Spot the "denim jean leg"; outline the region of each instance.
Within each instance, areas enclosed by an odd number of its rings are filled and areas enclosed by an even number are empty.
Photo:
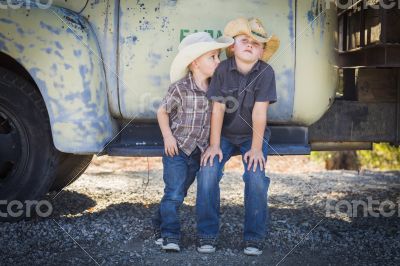
[[[188,174],[187,156],[182,152],[180,151],[178,155],[171,157],[164,155],[163,158],[163,162],[164,170],[163,177],[165,185],[164,194],[160,204],[161,224],[161,233],[162,237],[180,239],[180,230],[179,209],[183,202],[184,198]]]
[[[219,157],[216,156],[213,161],[213,166],[208,162],[206,166],[202,166],[199,171],[197,178],[197,194],[196,205],[197,227],[197,233],[199,238],[217,238],[219,229],[220,195],[220,190],[219,183],[222,177],[222,170],[224,165],[229,159],[231,157],[235,147],[228,141],[224,139],[221,139],[221,147],[223,154],[223,160],[219,163]]]
[[[187,196],[187,192],[190,187],[193,183],[198,173],[200,167],[200,163],[201,151],[199,148],[195,148],[197,149],[189,156],[187,164],[188,166],[188,174],[185,184],[185,192],[184,196],[186,197]]]
[[[244,165],[244,172],[243,179],[245,183],[244,199],[245,211],[244,234],[244,241],[263,241],[266,235],[268,214],[267,197],[270,180],[265,174],[265,169],[261,169],[258,164],[256,171],[253,171],[253,166],[248,172],[247,168],[248,164],[243,161]],[[242,156],[251,148],[251,140],[242,144],[241,149]],[[265,159],[267,159],[268,143],[263,143],[263,152]]]
[[[187,192],[190,187],[193,183],[200,167],[200,159],[201,151],[197,150],[191,154],[188,161],[188,176],[186,180],[185,185],[184,192],[185,190],[184,197],[188,196],[187,195]],[[152,225],[154,229],[160,229],[161,223],[161,216],[160,207],[159,205],[153,214],[152,221]]]
[[[155,229],[160,230],[161,222],[161,217],[160,206],[157,206],[157,207],[153,214],[152,219],[152,223],[153,229]]]

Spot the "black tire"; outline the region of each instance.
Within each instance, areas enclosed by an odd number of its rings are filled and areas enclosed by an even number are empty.
[[[8,202],[17,200],[23,203],[29,200],[40,200],[48,191],[54,180],[54,173],[62,154],[54,147],[51,132],[47,110],[41,95],[33,85],[21,77],[5,69],[0,68],[0,199],[3,203],[0,207],[4,214],[5,206],[4,201]],[[17,220],[27,218],[25,211],[21,217],[0,217],[0,221]]]
[[[79,155],[64,153],[61,158],[60,163],[57,167],[55,175],[55,179],[49,191],[61,191],[65,187],[71,184],[75,181],[82,175],[89,165],[92,159],[93,155]]]

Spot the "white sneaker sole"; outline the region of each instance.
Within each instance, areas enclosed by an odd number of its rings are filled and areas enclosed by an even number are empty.
[[[198,247],[197,250],[199,253],[214,253],[216,250],[216,248],[210,245],[205,245],[200,247]]]
[[[262,250],[257,249],[257,248],[252,247],[248,247],[244,249],[244,254],[251,256],[258,256],[262,254]]]
[[[155,244],[161,246],[163,243],[163,238],[157,238],[159,239],[155,240]]]
[[[162,249],[168,251],[178,251],[179,253],[180,249],[179,245],[178,245],[174,243],[169,243],[166,245],[161,245]]]

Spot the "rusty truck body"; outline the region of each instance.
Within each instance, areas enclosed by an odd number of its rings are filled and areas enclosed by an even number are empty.
[[[166,0],[136,1],[123,0],[45,1],[17,1],[1,0],[0,5],[0,199],[38,199],[50,190],[60,190],[78,177],[89,163],[93,155],[142,156],[161,156],[163,148],[162,137],[156,122],[156,111],[169,85],[169,67],[176,53],[180,40],[192,32],[207,31],[214,37],[222,35],[224,25],[231,19],[240,16],[261,18],[269,33],[277,35],[281,41],[281,47],[269,62],[276,72],[278,102],[270,107],[267,120],[272,132],[270,155],[309,154],[311,150],[370,149],[373,142],[389,142],[395,145],[399,144],[400,32],[399,4],[394,1],[366,1],[274,0],[253,1],[225,0],[208,2],[197,0],[186,1]]]

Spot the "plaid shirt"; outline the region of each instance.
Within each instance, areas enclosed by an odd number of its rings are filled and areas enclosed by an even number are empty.
[[[186,155],[190,155],[198,146],[202,152],[207,148],[209,140],[210,128],[211,105],[211,101],[206,98],[206,93],[197,87],[194,81],[191,72],[186,77],[172,84],[169,88],[167,94],[164,98],[161,103],[169,114],[170,125],[173,136],[177,139],[178,146]]]

